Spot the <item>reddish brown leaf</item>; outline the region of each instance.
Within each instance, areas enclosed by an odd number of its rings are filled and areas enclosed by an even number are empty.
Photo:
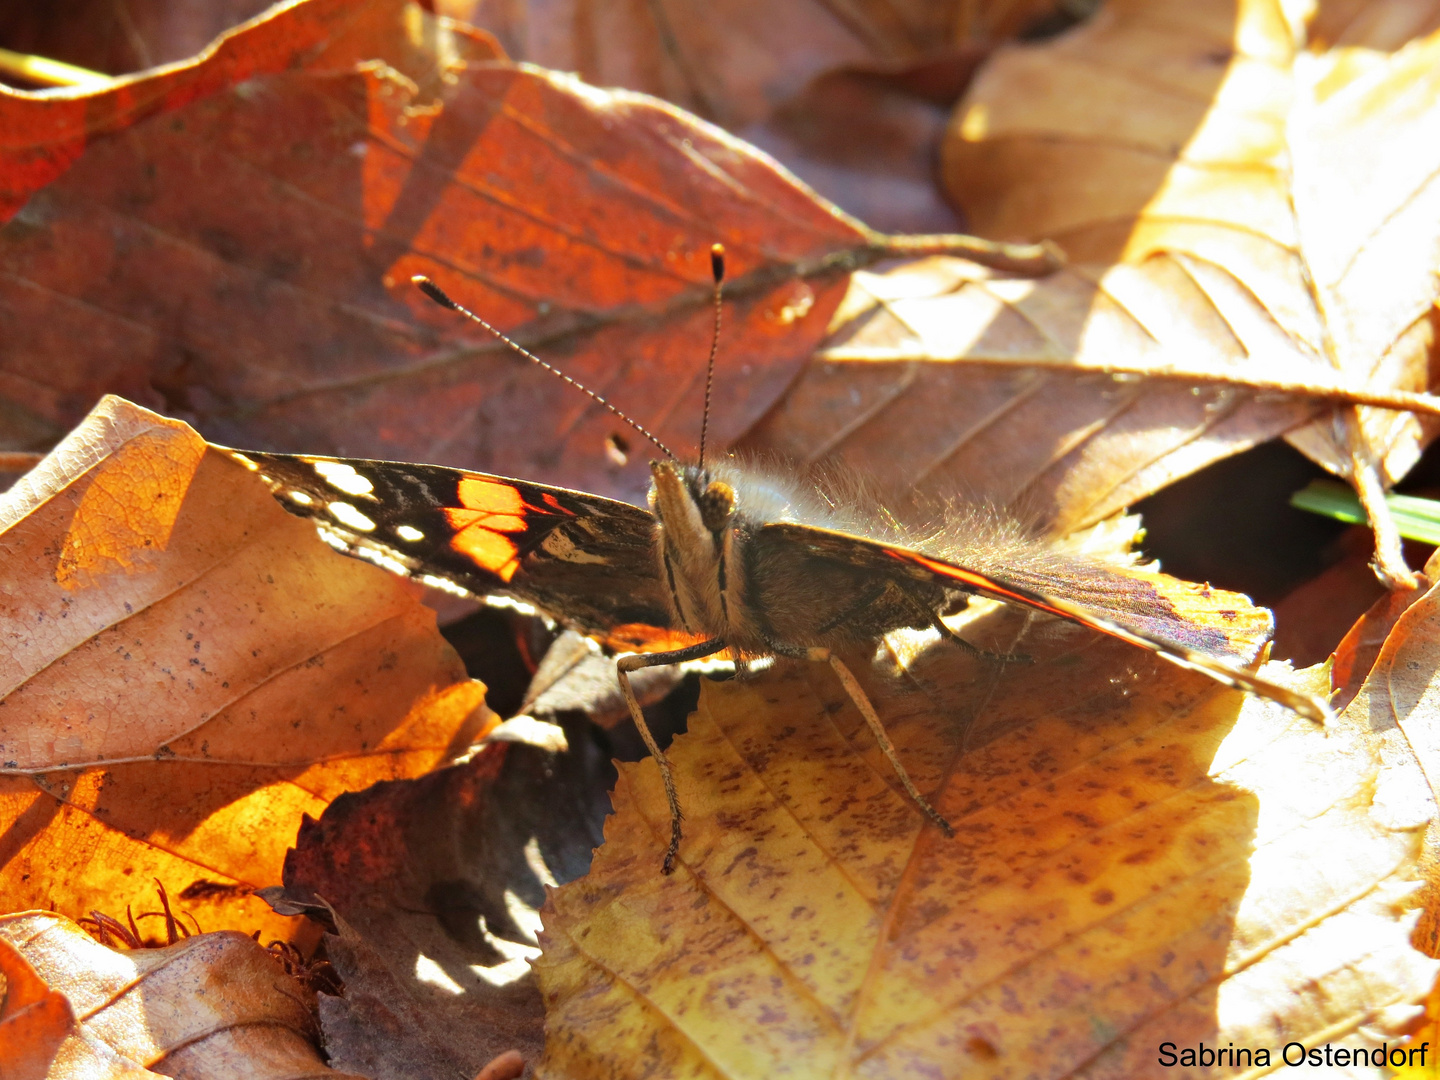
[[[119,113],[106,130],[128,124],[124,139],[94,135],[60,180],[36,194],[0,235],[1,303],[15,332],[0,347],[11,407],[40,426],[69,424],[103,390],[117,390],[178,412],[231,443],[464,464],[639,497],[644,462],[614,465],[614,437],[641,457],[650,450],[605,412],[417,295],[407,278],[426,272],[472,307],[613,400],[682,451],[697,439],[703,363],[710,336],[709,247],[718,239],[729,249],[731,287],[712,435],[728,441],[763,411],[824,331],[844,288],[843,270],[897,248],[820,202],[743,144],[647,98],[595,91],[562,76],[492,62],[447,69],[444,57],[382,57],[414,78],[414,85],[375,65],[343,73],[278,75],[234,85],[228,73],[259,64],[248,52],[271,23],[230,37],[216,59],[193,67],[212,96],[146,119],[138,106]],[[51,101],[0,99],[20,132],[41,123]],[[174,106],[166,75],[127,90],[135,99]]]
[[[398,0],[307,0],[225,35],[197,58],[163,72],[118,82],[113,88],[86,93],[36,95],[0,88],[0,222],[11,218],[35,192],[65,173],[95,139],[129,128],[146,117],[163,113],[257,76],[301,65],[311,70],[343,70],[358,61],[382,55],[405,74],[424,75],[434,56],[411,39],[404,22],[408,5]],[[497,55],[493,42],[468,37],[456,45],[472,55]]]

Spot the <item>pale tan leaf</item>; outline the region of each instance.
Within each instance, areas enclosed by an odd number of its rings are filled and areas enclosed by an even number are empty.
[[[70,1020],[67,1033],[35,1080],[75,1080],[98,1077],[117,1080],[165,1075],[220,1080],[242,1076],[262,1080],[288,1080],[303,1077],[352,1077],[327,1068],[314,1041],[313,992],[283,970],[275,957],[245,934],[224,931],[190,937],[164,948],[117,950],[99,944],[74,923],[52,912],[34,911],[0,917],[0,956],[17,957],[46,988],[46,1000],[60,999]],[[5,1022],[0,1019],[0,1047],[4,1047]]]
[[[1097,280],[1084,268],[1070,268],[1038,280],[1006,279],[958,259],[932,258],[877,274],[858,272],[832,326],[835,331],[788,392],[740,445],[748,453],[781,455],[822,469],[837,461],[875,477],[886,491],[914,490],[921,499],[971,498],[1010,506],[1019,516],[1063,534],[1105,518],[1176,479],[1228,454],[1262,443],[1314,415],[1324,395],[1351,401],[1365,386],[1317,376],[1302,364],[1233,278],[1213,267],[1179,256],[1112,268]],[[1260,379],[1247,364],[1256,352],[1276,360]]]
[[[1093,22],[1045,45],[1007,47],[987,68],[958,113],[946,148],[949,187],[983,235],[1055,239],[1068,251],[1073,269],[1038,283],[1007,282],[938,261],[856,282],[832,327],[832,340],[747,444],[816,458],[822,451],[940,492],[964,491],[1013,503],[1062,530],[1096,520],[1210,461],[1302,425],[1335,403],[1388,405],[1362,411],[1363,437],[1315,423],[1291,436],[1308,455],[1347,476],[1360,468],[1388,483],[1408,469],[1435,422],[1427,368],[1440,261],[1440,41],[1426,37],[1390,55],[1350,48],[1312,56],[1279,8],[1269,3],[1170,5],[1133,0],[1108,6]],[[919,445],[895,467],[871,445],[897,433]],[[1397,411],[1418,404],[1427,418]]]

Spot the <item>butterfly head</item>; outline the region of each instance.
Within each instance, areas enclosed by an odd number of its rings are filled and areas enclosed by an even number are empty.
[[[673,461],[660,460],[651,462],[652,480],[650,504],[657,517],[670,528],[716,536],[729,527],[737,512],[737,496],[734,488],[726,481],[712,477],[709,471],[694,465],[682,465]]]

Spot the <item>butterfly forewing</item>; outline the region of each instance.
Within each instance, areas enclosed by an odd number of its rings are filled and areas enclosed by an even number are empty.
[[[1272,625],[1264,609],[1234,610],[1208,588],[1155,574],[1076,559],[1066,574],[1051,561],[1034,567],[1017,562],[998,570],[986,565],[984,572],[916,550],[811,526],[775,523],[761,529],[762,542],[802,546],[814,555],[866,568],[876,575],[899,575],[1050,613],[1157,653],[1177,664],[1203,673],[1223,683],[1275,700],[1314,720],[1323,722],[1327,716],[1315,700],[1244,671],[1268,636]]]
[[[670,614],[652,554],[653,517],[642,509],[604,497],[502,477],[437,466],[221,449],[260,476],[289,511],[316,520],[351,552],[420,579],[453,584],[479,596],[504,591],[581,628],[606,633],[625,626],[669,628]]]

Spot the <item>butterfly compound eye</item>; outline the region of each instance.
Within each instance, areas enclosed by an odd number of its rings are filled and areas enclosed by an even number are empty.
[[[736,498],[734,490],[731,486],[721,481],[712,481],[706,488],[698,500],[702,523],[711,533],[716,533],[727,527],[736,512]]]

